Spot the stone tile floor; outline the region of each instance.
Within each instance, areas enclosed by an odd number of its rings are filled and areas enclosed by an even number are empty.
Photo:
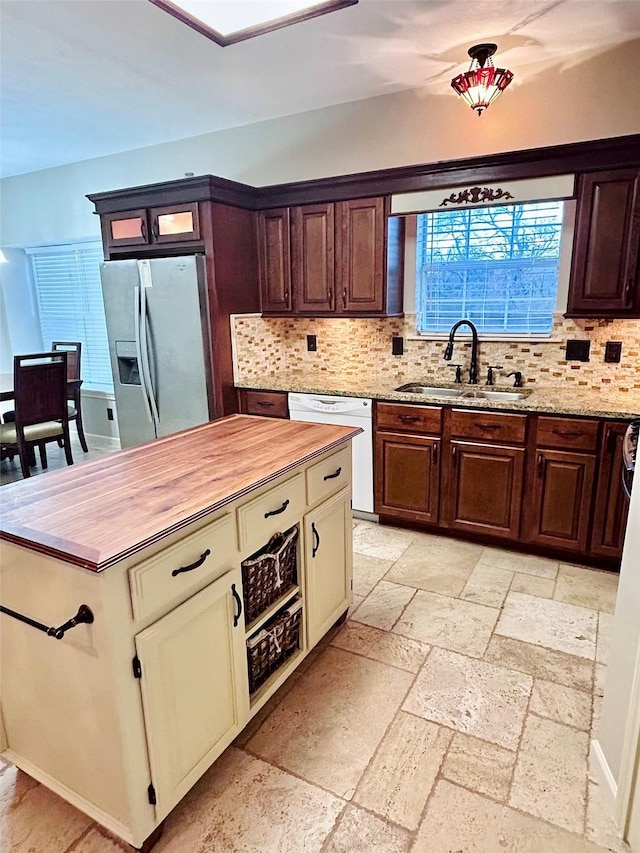
[[[617,582],[615,574],[360,521],[354,524],[354,604],[348,622],[330,633],[171,814],[155,853],[372,853],[596,853],[628,851],[604,813],[597,784],[588,776],[588,746],[598,720]],[[1,849],[18,853],[112,853],[129,848],[14,767],[4,765],[0,777]]]
[[[110,438],[90,435],[86,436],[89,452],[85,454],[76,435],[74,426],[70,426],[71,448],[74,465],[94,460],[101,456],[120,449],[119,440]],[[42,469],[39,453],[36,449],[36,457],[37,465],[30,469],[31,477],[38,476],[51,471],[68,467],[63,449],[58,447],[54,441],[46,445],[47,461],[48,465],[47,469]],[[19,460],[17,452],[12,460],[3,459],[0,465],[0,486],[19,481],[23,479]]]

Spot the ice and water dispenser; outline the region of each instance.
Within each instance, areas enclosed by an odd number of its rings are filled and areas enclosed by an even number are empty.
[[[120,385],[141,385],[141,382],[135,341],[115,341],[115,347]]]

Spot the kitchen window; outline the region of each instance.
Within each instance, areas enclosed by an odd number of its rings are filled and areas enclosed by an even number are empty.
[[[52,341],[80,341],[82,345],[82,358],[81,367],[84,390],[88,389],[113,392],[113,384],[100,277],[100,265],[103,259],[101,243],[84,243],[42,247],[26,250],[30,256],[33,278],[37,297],[40,326],[44,348],[48,348]]]
[[[456,321],[463,318],[472,320],[480,333],[509,337],[551,335],[557,296],[564,205],[562,201],[538,201],[520,204],[438,211],[418,215],[416,241],[416,309],[418,334],[446,334]]]

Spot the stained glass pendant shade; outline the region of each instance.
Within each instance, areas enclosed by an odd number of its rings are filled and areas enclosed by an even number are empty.
[[[468,72],[459,75],[452,79],[451,86],[479,116],[507,88],[514,76],[510,70],[495,67],[491,58],[497,49],[497,45],[488,43],[473,46],[467,51],[472,61]]]

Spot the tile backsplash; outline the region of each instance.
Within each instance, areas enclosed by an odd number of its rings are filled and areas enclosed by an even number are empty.
[[[387,385],[413,381],[452,382],[456,373],[450,364],[462,363],[463,378],[468,370],[470,344],[457,339],[451,363],[442,360],[446,341],[415,339],[415,315],[385,319],[263,318],[258,315],[238,315],[233,319],[236,381],[245,384],[284,372],[291,372],[346,381],[351,377]],[[551,339],[532,342],[481,340],[479,345],[480,367],[479,382],[485,382],[488,365],[501,365],[504,369],[496,372],[496,385],[505,386],[514,383],[505,373],[517,370],[522,372],[525,387],[539,387],[565,383],[581,390],[604,390],[615,387],[617,392],[640,398],[640,320],[568,320],[559,314],[554,317],[554,327]],[[567,339],[590,339],[590,360],[586,362],[566,361],[565,348]],[[622,356],[620,363],[604,363],[604,353],[606,341],[621,341]],[[404,355],[392,355],[392,336],[404,337]],[[309,333],[317,336],[317,352],[307,352],[306,337]]]

